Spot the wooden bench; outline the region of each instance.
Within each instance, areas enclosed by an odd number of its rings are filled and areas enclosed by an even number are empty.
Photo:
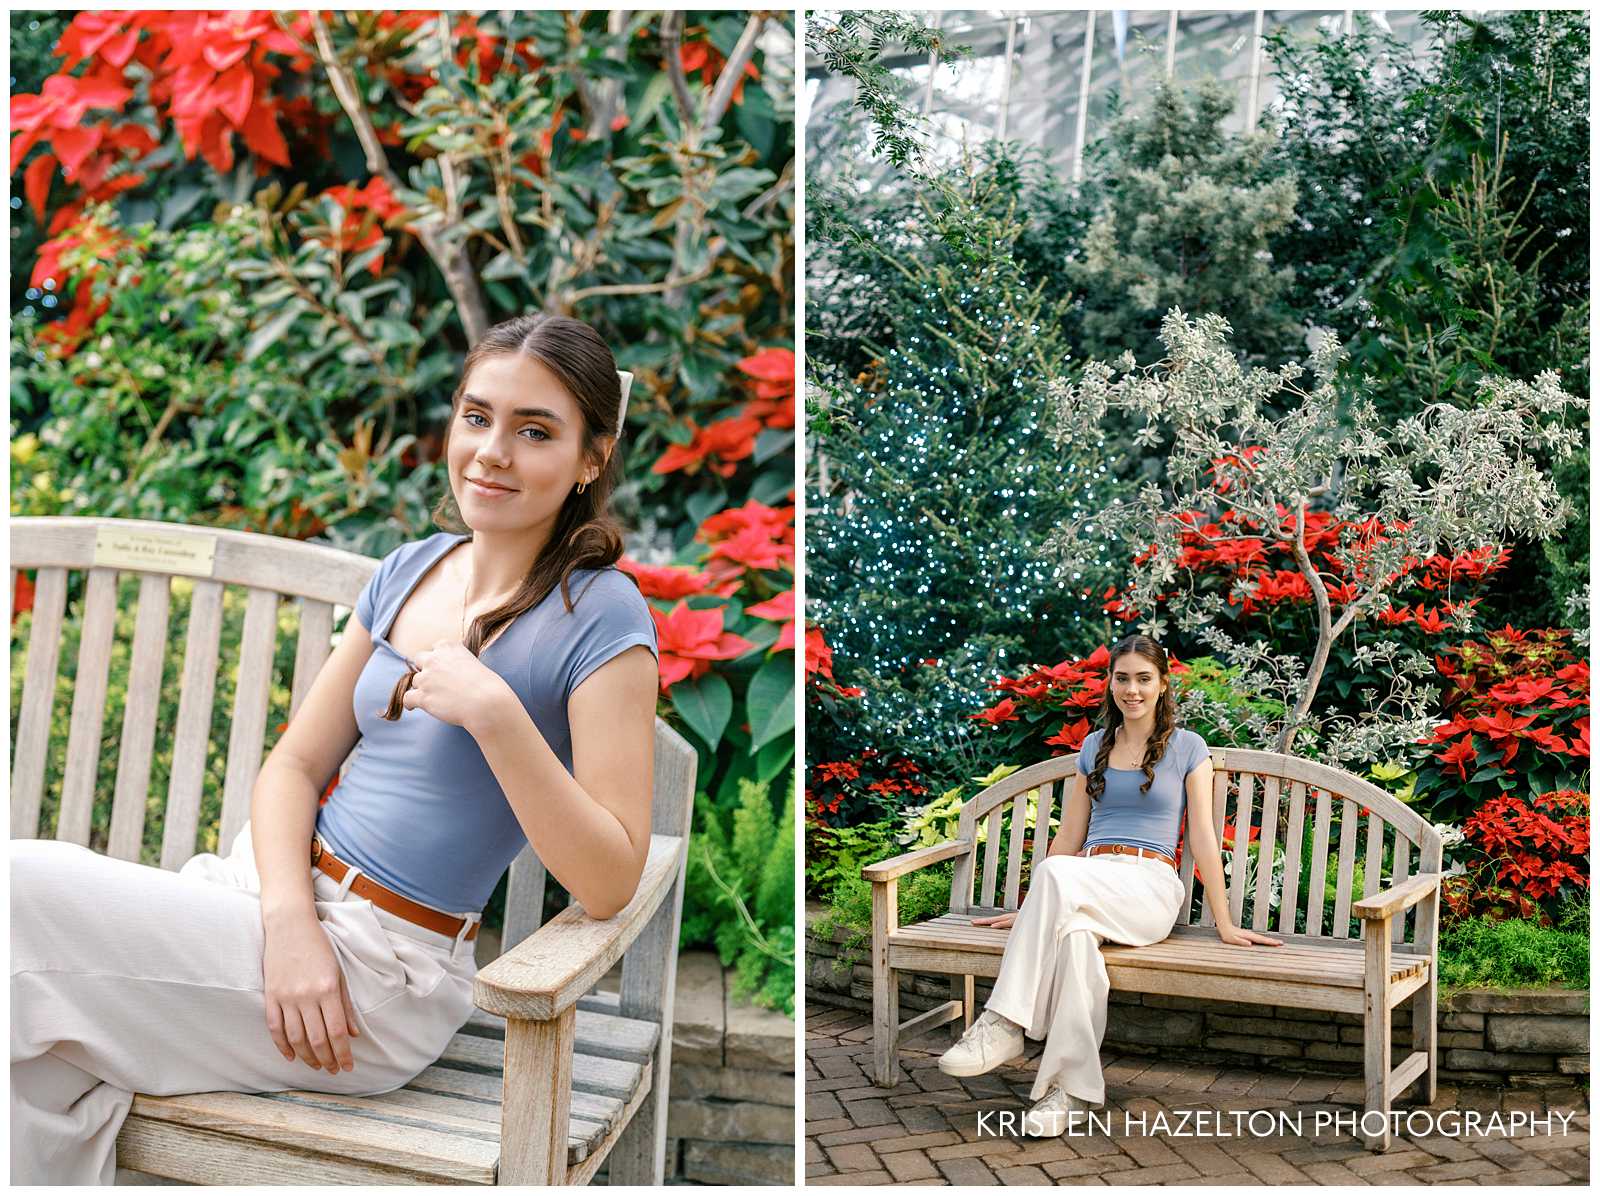
[[[659,719],[656,726],[651,849],[635,898],[613,918],[596,922],[571,905],[541,927],[546,871],[528,847],[511,867],[502,954],[476,976],[476,1013],[438,1061],[400,1091],[363,1099],[311,1092],[137,1097],[118,1140],[119,1167],[205,1184],[581,1183],[608,1160],[611,1183],[662,1184],[675,970],[697,753]],[[379,562],[354,553],[255,534],[154,522],[61,517],[11,521],[12,594],[18,569],[38,569],[10,790],[12,838],[39,836],[63,633],[75,630],[78,641],[64,769],[51,793],[57,838],[89,846],[96,794],[113,790],[103,850],[118,858],[139,861],[148,811],[162,812],[159,866],[175,870],[197,851],[207,768],[223,775],[220,809],[206,818],[224,852],[248,818],[251,791],[264,755],[281,617],[297,623],[287,713],[292,717],[330,651],[336,607],[351,608]],[[149,793],[175,577],[189,597],[177,719],[161,741],[173,745],[167,793]],[[139,577],[127,692],[119,736],[102,738],[122,573]],[[244,590],[238,659],[219,659],[227,586]],[[218,678],[234,676],[231,722],[213,737]],[[620,959],[620,992],[590,992]],[[115,782],[99,777],[102,751],[116,750]],[[81,598],[67,608],[71,572],[86,571]]]
[[[1420,1078],[1429,1104],[1435,1099],[1437,1083],[1437,942],[1442,844],[1438,832],[1399,800],[1349,773],[1295,757],[1258,750],[1214,750],[1213,814],[1219,844],[1224,820],[1239,828],[1260,827],[1260,867],[1248,889],[1243,861],[1233,868],[1227,899],[1234,924],[1282,937],[1283,947],[1231,946],[1218,940],[1210,911],[1196,888],[1193,857],[1185,851],[1180,870],[1185,897],[1169,938],[1146,948],[1104,944],[1102,952],[1113,989],[1360,1014],[1364,1018],[1365,1110],[1389,1113],[1391,1103]],[[974,1017],[974,978],[996,976],[1009,931],[971,925],[974,918],[1018,908],[1021,865],[1026,856],[1036,868],[1047,852],[1051,810],[1063,807],[1076,773],[1076,756],[1064,756],[1025,767],[973,796],[962,807],[956,839],[867,866],[862,873],[871,884],[875,1083],[891,1088],[898,1080],[897,1043],[955,1020],[958,1034]],[[915,925],[898,926],[896,890],[898,878],[947,858],[954,861],[949,913]],[[950,973],[952,999],[901,1024],[898,1011],[900,971]],[[1412,1052],[1391,1067],[1391,1010],[1412,1001]],[[1274,916],[1270,903],[1273,844],[1286,854],[1281,903]],[[1332,852],[1337,856],[1337,885],[1330,918],[1326,916],[1326,873]],[[1369,1147],[1387,1151],[1389,1133],[1366,1134]],[[1310,867],[1301,875],[1303,835],[1311,835]],[[1029,833],[1029,797],[1036,792],[1037,818]],[[979,822],[985,827],[979,892]],[[1357,857],[1362,861],[1360,893],[1353,892]],[[1305,930],[1296,932],[1296,914],[1304,910]],[[1330,842],[1336,808],[1338,838]]]

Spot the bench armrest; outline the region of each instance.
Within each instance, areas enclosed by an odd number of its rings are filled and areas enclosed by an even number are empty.
[[[967,853],[975,847],[971,840],[954,840],[917,850],[864,866],[862,870],[863,878],[872,883],[880,883],[889,881],[932,864]]]
[[[1443,877],[1438,873],[1421,873],[1394,886],[1353,903],[1350,910],[1354,916],[1367,921],[1387,921],[1437,890]]]
[[[619,913],[603,921],[592,919],[577,905],[570,906],[476,974],[473,1000],[480,1009],[507,1017],[546,1021],[553,1019],[587,993],[632,944],[664,901],[681,873],[687,845],[683,837],[652,835],[646,863],[634,896]]]

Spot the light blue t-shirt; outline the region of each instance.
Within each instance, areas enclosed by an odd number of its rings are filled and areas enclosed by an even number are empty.
[[[469,536],[443,532],[403,545],[386,555],[358,599],[354,615],[371,634],[373,653],[354,686],[354,711],[361,735],[355,757],[318,817],[316,829],[333,852],[387,886],[422,903],[456,914],[480,911],[527,838],[474,738],[464,728],[441,721],[422,709],[407,709],[393,723],[381,717],[408,662],[386,639],[403,604],[432,565]],[[631,646],[644,645],[657,654],[655,626],[647,604],[631,577],[614,568],[574,571],[569,581],[574,610],[566,611],[559,586],[481,649],[479,659],[509,684],[554,753],[570,773],[573,763],[566,702],[575,689],[597,668]]]
[[[1154,780],[1147,794],[1139,791],[1146,780],[1142,769],[1105,769],[1105,788],[1099,800],[1093,802],[1084,848],[1110,843],[1123,843],[1162,851],[1175,858],[1180,824],[1185,806],[1184,780],[1208,755],[1209,749],[1198,733],[1178,728],[1169,739],[1164,754],[1154,769]],[[1102,732],[1098,729],[1087,734],[1079,752],[1078,768],[1086,777],[1092,769]]]

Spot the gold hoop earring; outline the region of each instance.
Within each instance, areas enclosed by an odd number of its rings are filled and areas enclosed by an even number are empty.
[[[576,489],[578,494],[583,494],[588,484],[586,481],[579,483]]]

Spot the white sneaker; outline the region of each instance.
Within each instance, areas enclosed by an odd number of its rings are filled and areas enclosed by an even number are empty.
[[[960,1039],[941,1056],[937,1065],[945,1074],[957,1077],[973,1077],[987,1073],[1022,1055],[1025,1044],[1024,1030],[993,1012],[985,1010]]]
[[[1082,1126],[1084,1116],[1090,1111],[1087,1103],[1066,1093],[1059,1088],[1052,1087],[1043,1099],[1032,1107],[1022,1121],[1023,1135],[1038,1137],[1056,1136],[1063,1133],[1072,1125]]]

